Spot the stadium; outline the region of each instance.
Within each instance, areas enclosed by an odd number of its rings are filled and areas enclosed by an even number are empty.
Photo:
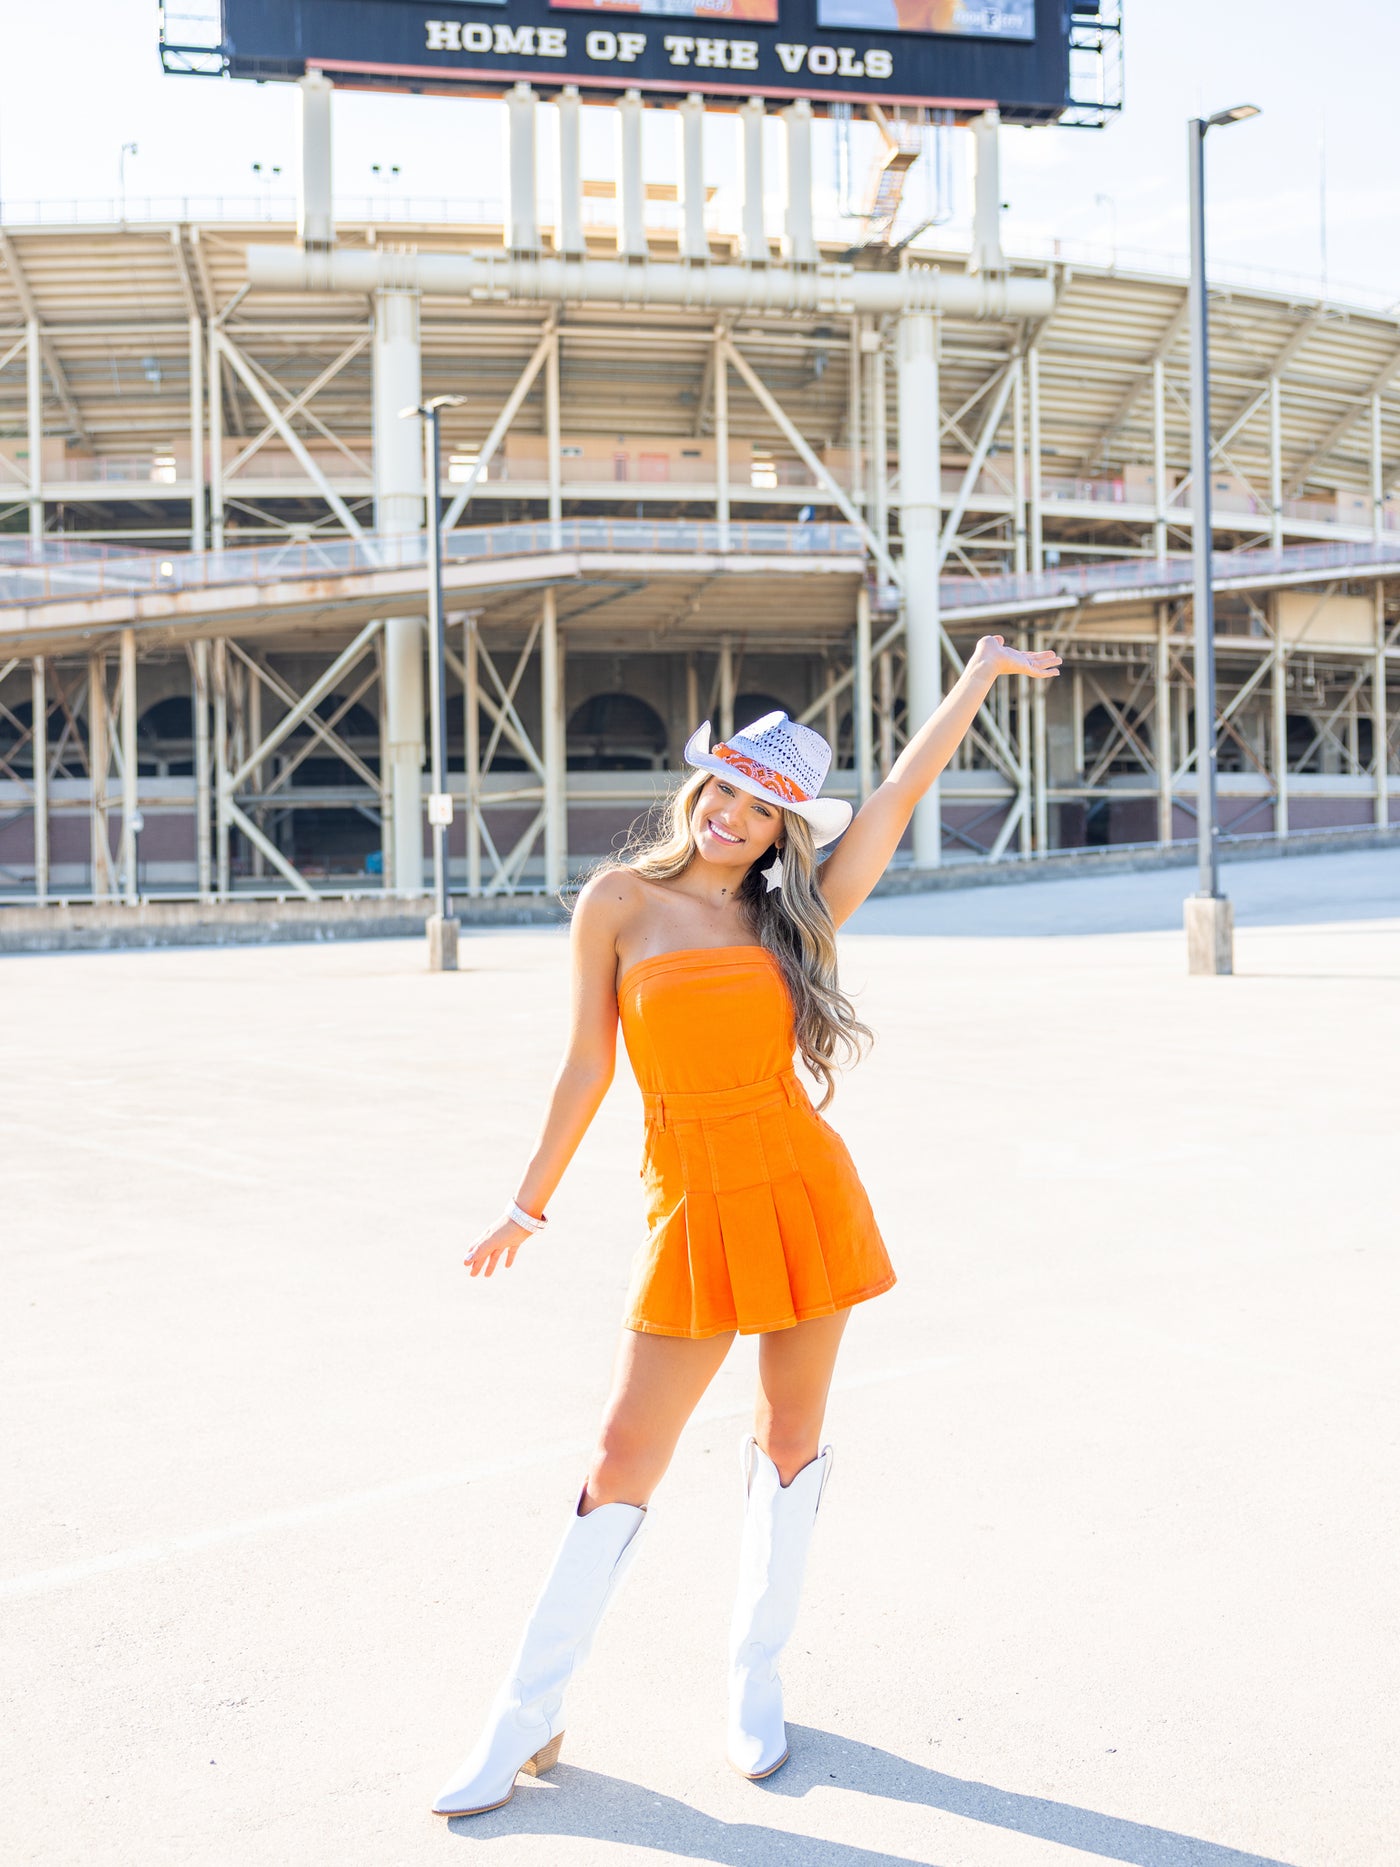
[[[430,793],[424,453],[414,405],[449,397],[440,411],[449,878],[458,897],[553,891],[611,847],[672,779],[690,722],[709,715],[721,734],[776,706],[817,725],[837,748],[837,792],[863,797],[899,753],[910,695],[921,718],[986,631],[1061,651],[1066,679],[999,698],[919,816],[906,863],[1030,862],[1060,851],[1192,842],[1196,799],[1187,281],[1124,262],[1002,250],[997,109],[725,93],[669,95],[653,72],[601,94],[510,72],[438,79],[504,95],[507,147],[499,201],[332,200],[328,167],[335,89],[365,74],[257,57],[246,74],[286,78],[302,120],[297,200],[160,200],[6,210],[0,252],[0,886],[9,902],[424,891]],[[1210,286],[1220,823],[1226,838],[1389,826],[1398,723],[1386,679],[1400,617],[1400,333],[1395,312],[1218,275]],[[976,146],[972,250],[945,251],[914,209],[921,178],[955,136]],[[815,125],[832,115],[849,151],[852,110],[875,155],[856,210],[837,220],[813,208]],[[1106,10],[1083,9],[1098,75],[1058,116],[1110,114]],[[675,121],[680,182],[645,173],[643,120],[661,108]],[[616,119],[613,173],[586,175],[577,151],[585,107]],[[719,112],[740,143],[740,187],[710,184],[704,134]],[[1002,119],[1035,122],[1041,103],[1002,97]]]

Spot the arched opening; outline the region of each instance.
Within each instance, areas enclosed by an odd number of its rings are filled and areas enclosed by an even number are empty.
[[[770,694],[759,691],[746,691],[737,695],[734,706],[734,730],[739,731],[771,712],[782,710],[794,717],[789,703]]]
[[[1086,774],[1096,769],[1103,753],[1112,742],[1116,747],[1100,777],[1122,774],[1141,775],[1147,767],[1144,760],[1135,753],[1133,739],[1120,737],[1119,724],[1106,705],[1097,704],[1085,714],[1083,732]],[[1134,739],[1150,754],[1152,741],[1150,731],[1138,709],[1131,707],[1118,707],[1118,715],[1133,729]]]
[[[326,786],[360,782],[358,777],[339,754],[304,721],[289,734],[274,757],[294,757],[310,746],[298,763],[293,782],[303,786]],[[318,718],[328,725],[334,720],[333,732],[372,772],[379,770],[379,725],[377,717],[364,704],[354,703],[343,714],[344,696],[332,694],[324,698],[315,709]]]
[[[141,774],[162,777],[190,777],[194,774],[193,721],[193,705],[190,696],[177,694],[153,703],[139,715],[137,723],[138,769]]]
[[[840,716],[834,764],[842,768],[854,768],[856,761],[854,733],[854,710],[849,708]],[[907,710],[905,697],[901,694],[895,696],[892,709],[892,718],[896,745],[902,744],[905,733]],[[873,756],[878,775],[881,756],[881,725],[878,710],[872,710],[872,740]]]
[[[1320,773],[1323,768],[1323,750],[1325,735],[1319,736],[1316,725],[1311,716],[1293,713],[1286,715],[1285,728],[1286,757],[1289,769],[1296,772]]]
[[[568,769],[599,771],[656,770],[664,768],[668,734],[661,716],[645,701],[625,693],[602,693],[585,700],[569,717],[566,734],[566,756]]]

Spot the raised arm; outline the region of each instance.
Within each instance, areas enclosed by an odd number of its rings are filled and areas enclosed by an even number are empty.
[[[1000,636],[982,637],[959,678],[935,712],[911,738],[883,782],[860,809],[832,855],[820,867],[821,890],[837,926],[841,925],[869,895],[895,852],[917,804],[944,770],[1000,674],[1017,674],[1039,679],[1057,676],[1061,657],[1051,649],[1027,654],[1007,647]]]
[[[617,927],[620,917],[622,891],[613,876],[604,874],[584,886],[571,925],[571,1012],[568,1042],[552,1086],[544,1120],[531,1156],[513,1194],[516,1203],[531,1216],[542,1217],[611,1083],[614,1071],[618,1014],[615,993]],[[465,1261],[473,1275],[491,1275],[502,1255],[508,1268],[530,1233],[507,1215],[493,1224],[476,1242]]]

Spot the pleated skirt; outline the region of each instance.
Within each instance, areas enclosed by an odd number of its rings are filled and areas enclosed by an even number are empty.
[[[888,1290],[897,1281],[869,1202],[845,1144],[814,1108],[793,1071],[757,1083],[700,1095],[646,1095],[647,1135],[642,1167],[648,1235],[634,1261],[625,1326],[643,1332],[699,1339],[725,1332],[765,1333],[842,1310]]]

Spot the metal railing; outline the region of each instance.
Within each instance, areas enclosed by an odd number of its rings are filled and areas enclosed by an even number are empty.
[[[0,547],[0,607],[94,598],[421,568],[426,564],[423,533],[297,540],[200,553],[137,552],[61,541],[6,540]],[[692,554],[864,556],[859,530],[846,523],[730,520],[726,542],[716,521],[580,518],[530,521],[457,530],[444,539],[445,566],[554,552],[579,550]],[[1190,558],[1134,558],[979,578],[947,577],[940,581],[940,603],[946,611],[1058,599],[1085,600],[1108,593],[1190,588]],[[1400,563],[1400,537],[1359,541],[1338,541],[1214,554],[1213,575],[1219,585],[1258,576]]]
[[[0,560],[0,607],[257,583],[424,567],[426,539],[422,532],[400,535],[298,540],[200,553],[144,553],[23,562]],[[637,551],[687,554],[860,555],[862,547],[857,528],[844,523],[731,520],[725,543],[718,522],[584,518],[530,521],[454,531],[444,539],[445,566],[561,550]]]
[[[1190,589],[1193,567],[1190,557],[1172,557],[1162,564],[1153,559],[1112,560],[1035,572],[1005,574],[981,579],[957,578],[940,581],[940,602],[944,609],[989,606],[1056,598],[1089,599],[1101,594],[1135,590]],[[1361,542],[1341,541],[1213,554],[1212,580],[1219,585],[1258,576],[1390,564],[1400,565],[1400,538]]]

